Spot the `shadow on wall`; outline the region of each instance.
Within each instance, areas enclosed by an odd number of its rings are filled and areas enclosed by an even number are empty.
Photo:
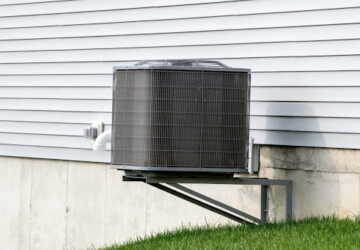
[[[274,143],[282,146],[264,146],[261,150],[261,165],[260,174],[272,178],[280,178],[291,179],[294,181],[293,196],[293,214],[295,218],[299,218],[323,215],[338,215],[339,211],[340,196],[339,191],[340,184],[338,175],[333,173],[329,173],[329,170],[333,164],[333,159],[331,154],[331,150],[323,148],[313,148],[321,146],[324,147],[326,144],[323,134],[319,132],[320,128],[319,123],[312,110],[308,105],[302,104],[295,104],[298,114],[306,114],[307,118],[296,119],[296,116],[290,120],[291,124],[278,124],[278,120],[270,118],[267,119],[266,129],[271,130],[279,126],[289,128],[285,131],[271,132],[267,132],[266,142],[270,144]],[[280,220],[285,219],[285,190],[281,187],[271,187],[269,194],[269,219]],[[278,108],[285,109],[294,109],[294,104],[289,104],[293,107],[284,107],[284,104],[272,104],[268,106],[267,115],[279,115],[284,112]]]

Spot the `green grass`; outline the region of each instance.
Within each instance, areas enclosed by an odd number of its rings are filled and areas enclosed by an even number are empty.
[[[310,249],[360,249],[360,218],[354,220],[346,219],[341,220],[334,218],[314,218],[286,223],[271,223],[259,226],[254,225],[232,226],[204,227],[199,227],[190,229],[184,228],[176,230],[172,232],[166,232],[133,241],[130,241],[122,245],[115,245],[103,249],[109,250],[128,249],[209,249]]]

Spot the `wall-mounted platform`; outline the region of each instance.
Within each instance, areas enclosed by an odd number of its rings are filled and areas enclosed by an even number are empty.
[[[292,220],[292,192],[293,184],[292,180],[280,179],[252,178],[221,178],[217,179],[213,178],[188,178],[166,177],[130,176],[123,176],[123,181],[140,181],[145,183],[199,206],[226,217],[240,223],[254,223],[261,224],[266,223],[267,219],[268,205],[268,196],[267,192],[269,186],[284,186],[286,189],[286,220]],[[261,185],[261,209],[260,218],[257,218],[247,213],[227,205],[179,184],[180,183],[206,184],[247,185]]]

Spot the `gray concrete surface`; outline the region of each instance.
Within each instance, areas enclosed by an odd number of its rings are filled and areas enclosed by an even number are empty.
[[[121,179],[123,173],[109,168],[109,164],[103,164],[5,157],[0,157],[0,213],[2,218],[0,222],[0,249],[52,249],[96,247],[123,241],[133,238],[183,226],[229,223],[226,219],[141,183],[124,183]],[[335,215],[341,217],[353,217],[360,214],[360,168],[359,163],[360,151],[352,150],[318,149],[274,147],[261,147],[261,163],[259,176],[273,178],[285,178],[294,180],[293,207],[294,217],[299,218],[320,215]],[[234,206],[256,216],[260,214],[259,201],[259,187],[251,186],[245,187],[190,184],[189,187]],[[269,217],[273,220],[283,220],[285,215],[285,189],[281,187],[271,187],[269,194]]]

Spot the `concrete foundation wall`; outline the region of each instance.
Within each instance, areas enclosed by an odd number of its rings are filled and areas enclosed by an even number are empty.
[[[294,180],[293,199],[293,211],[295,218],[299,218],[320,215],[335,215],[341,217],[351,217],[360,215],[360,150],[289,147],[262,146],[260,149],[260,170],[259,175],[264,177],[290,179]],[[285,199],[279,199],[285,196],[285,191],[277,187],[273,187],[270,192],[270,218],[278,219],[283,217],[284,205]]]
[[[0,249],[47,249],[84,248],[92,246],[101,246],[178,227],[190,225],[228,223],[226,219],[141,183],[124,183],[121,179],[123,173],[109,168],[109,164],[100,164],[79,162],[0,157],[0,168]],[[340,217],[360,215],[360,151],[348,150],[278,147],[261,147],[261,163],[259,176],[263,177],[292,179],[294,181],[293,210],[295,218],[319,215],[335,215]],[[207,185],[188,185],[193,189],[202,192],[256,216],[260,215],[259,187],[251,186],[246,187]],[[285,211],[285,191],[283,187],[270,188],[269,197],[269,218],[279,220],[284,219]]]

